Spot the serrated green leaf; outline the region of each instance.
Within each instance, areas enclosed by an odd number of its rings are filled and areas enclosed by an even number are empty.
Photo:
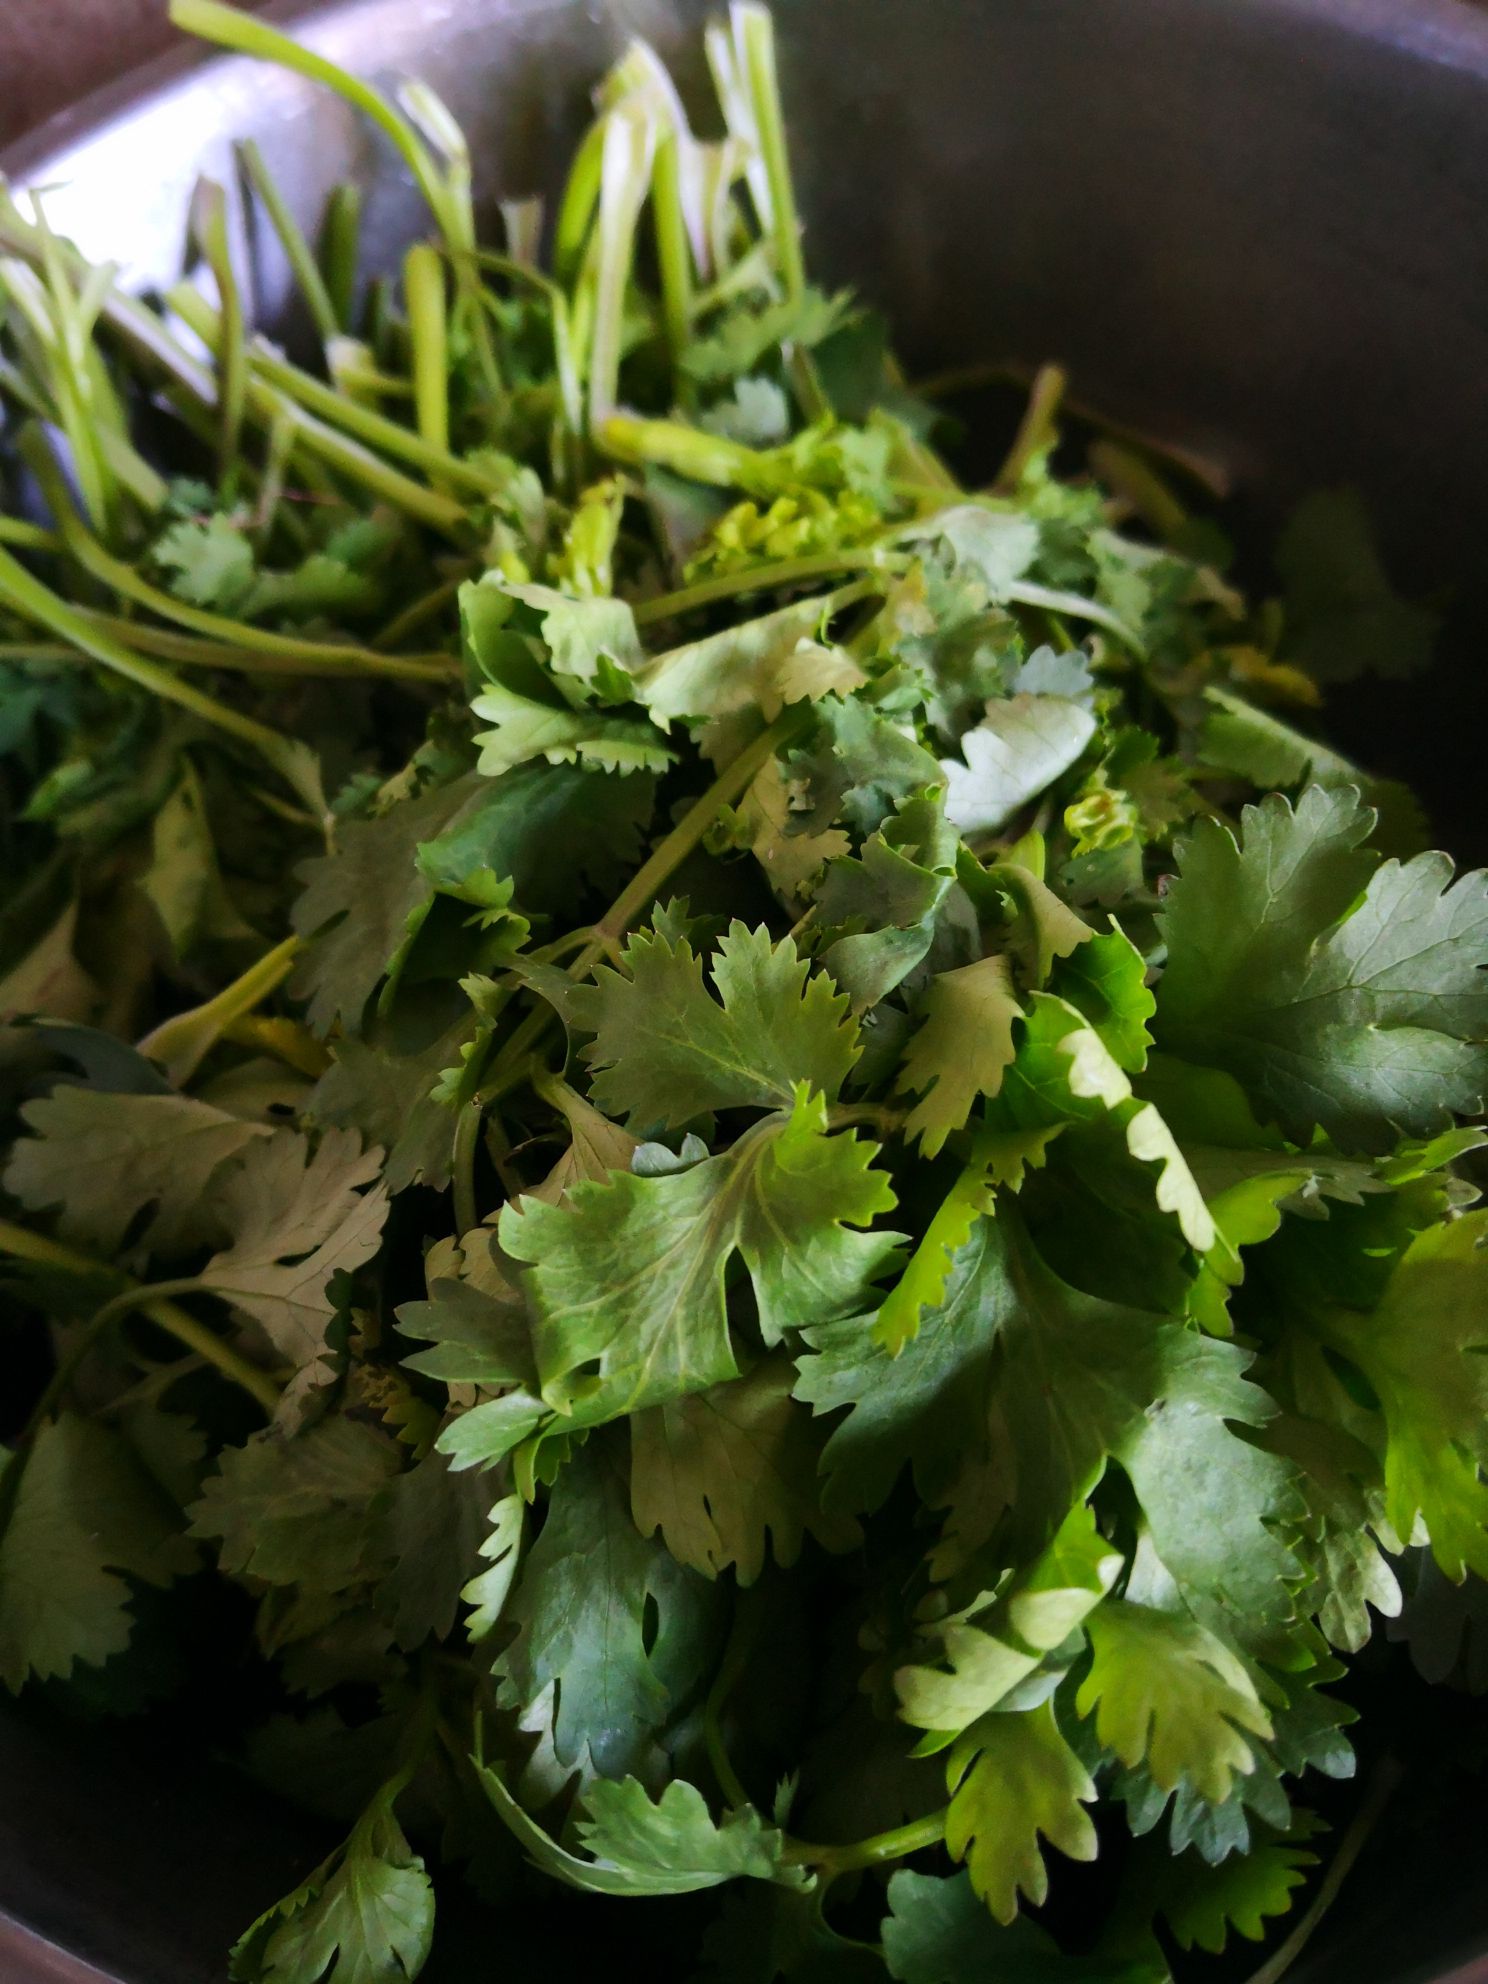
[[[718,945],[709,973],[716,999],[705,989],[702,963],[685,940],[641,933],[626,946],[620,971],[602,967],[582,1013],[597,1035],[585,1055],[594,1070],[591,1089],[598,1106],[639,1126],[680,1129],[707,1113],[732,1107],[791,1108],[798,1083],[833,1101],[858,1058],[858,1031],[843,997],[825,973],[811,970],[788,937],[774,943],[764,925],[752,930],[736,920]]]
[[[946,1778],[951,1795],[945,1840],[953,1857],[965,1862],[973,1888],[1001,1924],[1013,1922],[1020,1893],[1036,1907],[1048,1896],[1048,1877],[1040,1848],[1041,1838],[1075,1860],[1093,1860],[1097,1845],[1094,1827],[1084,1806],[1096,1797],[1095,1785],[1059,1731],[1050,1702],[1020,1713],[988,1715],[974,1725],[950,1753]]]
[[[614,1175],[608,1184],[580,1184],[558,1208],[527,1199],[503,1210],[500,1242],[512,1258],[532,1264],[527,1279],[534,1307],[534,1341],[544,1397],[561,1412],[581,1405],[586,1419],[612,1416],[700,1391],[739,1375],[726,1317],[723,1280],[729,1258],[738,1251],[750,1271],[766,1342],[776,1342],[785,1331],[865,1307],[868,1287],[892,1242],[879,1235],[853,1232],[893,1205],[888,1179],[871,1167],[877,1149],[851,1133],[827,1136],[824,1102],[810,1099],[802,1087],[791,1115],[770,1115],[723,1153],[667,1176]]]
[[[994,956],[931,978],[920,1003],[920,1024],[905,1054],[895,1089],[920,1095],[905,1124],[908,1132],[919,1137],[925,1156],[935,1156],[950,1133],[963,1127],[978,1095],[996,1096],[1005,1070],[1015,1056],[1013,1025],[1021,1016],[1006,957]]]

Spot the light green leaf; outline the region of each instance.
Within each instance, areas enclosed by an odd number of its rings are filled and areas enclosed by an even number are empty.
[[[753,930],[736,920],[719,943],[709,973],[716,998],[705,989],[702,962],[684,939],[643,933],[630,940],[618,971],[604,966],[595,973],[597,991],[583,1009],[597,1036],[586,1054],[595,1072],[590,1085],[599,1107],[645,1128],[680,1129],[708,1112],[735,1107],[790,1108],[798,1083],[833,1101],[858,1058],[858,1029],[845,1000],[825,973],[811,970],[788,937],[774,944],[765,925]]]
[[[745,1376],[635,1414],[631,1420],[631,1505],[637,1528],[647,1537],[659,1528],[669,1551],[681,1563],[712,1578],[732,1564],[741,1587],[754,1583],[763,1569],[768,1537],[776,1563],[787,1568],[798,1556],[804,1536],[812,1533],[827,1550],[846,1551],[861,1539],[858,1525],[849,1517],[821,1509],[818,1476],[819,1443],[808,1412],[791,1397],[794,1363],[779,1351],[763,1359]]]
[[[894,1676],[902,1718],[923,1730],[941,1732],[947,1742],[1000,1703],[1084,1622],[1113,1584],[1124,1560],[1096,1530],[1092,1512],[1082,1503],[1073,1510],[1048,1548],[991,1604],[974,1605],[937,1624],[926,1633],[936,1665],[920,1664],[900,1668]]]
[[[1093,1662],[1076,1700],[1082,1718],[1095,1710],[1098,1739],[1129,1767],[1144,1761],[1159,1790],[1171,1791],[1185,1776],[1201,1797],[1217,1803],[1228,1796],[1234,1774],[1252,1771],[1255,1759],[1243,1732],[1263,1737],[1271,1735],[1271,1722],[1245,1666],[1218,1637],[1192,1620],[1126,1601],[1111,1601],[1088,1622]]]
[[[741,1253],[749,1270],[767,1343],[793,1328],[858,1309],[891,1243],[882,1236],[851,1233],[894,1203],[887,1177],[871,1168],[877,1147],[848,1134],[828,1137],[824,1101],[809,1098],[803,1086],[791,1114],[766,1117],[725,1152],[667,1176],[615,1175],[608,1184],[579,1184],[559,1208],[524,1199],[502,1211],[501,1245],[515,1259],[533,1264],[527,1278],[534,1308],[534,1341],[544,1397],[560,1412],[582,1407],[586,1419],[609,1417],[697,1392],[738,1375],[725,1309],[724,1274],[731,1255]]]
[[[907,1049],[895,1089],[920,1094],[906,1124],[907,1133],[919,1136],[925,1156],[935,1156],[951,1132],[964,1126],[978,1095],[996,1096],[1015,1051],[1013,1027],[1022,1014],[1013,987],[1007,958],[992,956],[956,970],[937,974],[928,983],[919,1006],[921,1022]]]
[[[951,823],[969,837],[999,833],[1021,807],[1044,792],[1078,761],[1096,731],[1096,717],[1085,706],[1062,697],[1022,694],[989,701],[984,719],[959,739],[964,763],[949,758],[940,762],[947,779],[946,814]]]
[[[987,1715],[967,1732],[948,1758],[947,1783],[951,1794],[945,1842],[953,1857],[966,1863],[972,1886],[999,1922],[1010,1923],[1017,1913],[1019,1893],[1037,1907],[1048,1897],[1048,1878],[1040,1847],[1041,1837],[1073,1859],[1087,1861],[1096,1857],[1096,1830],[1083,1807],[1097,1796],[1094,1784],[1060,1732],[1050,1702],[1020,1713]]]
[[[413,1853],[395,1817],[394,1804],[404,1781],[397,1778],[376,1794],[343,1847],[330,1857],[299,1888],[258,1919],[233,1948],[230,1973],[236,1984],[296,1984],[331,1974],[338,1984],[402,1984],[417,1977],[428,1957],[434,1928],[434,1891],[421,1858]]]

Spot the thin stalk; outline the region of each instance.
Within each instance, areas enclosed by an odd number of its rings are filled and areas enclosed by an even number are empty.
[[[497,493],[502,486],[499,474],[456,457],[444,446],[432,446],[427,438],[299,368],[260,337],[249,347],[250,380],[287,397],[297,407],[375,448],[400,459],[451,485],[479,494]],[[200,294],[183,285],[169,292],[170,307],[206,342],[212,341],[216,331],[216,313]],[[249,391],[255,412],[260,408],[260,398]]]
[[[1388,1802],[1403,1777],[1403,1769],[1393,1757],[1385,1757],[1376,1768],[1367,1797],[1339,1843],[1311,1905],[1279,1948],[1246,1980],[1246,1984],[1278,1984],[1297,1959],[1338,1894]]]
[[[901,1858],[939,1843],[944,1839],[949,1808],[944,1808],[924,1818],[847,1845],[835,1846],[788,1840],[783,1854],[788,1863],[817,1867],[828,1880],[846,1872],[861,1870]]]
[[[89,623],[141,652],[185,666],[227,670],[250,674],[270,674],[333,679],[365,675],[439,685],[458,675],[458,662],[445,654],[390,655],[369,647],[354,660],[348,655],[313,653],[316,644],[307,643],[303,655],[268,655],[224,642],[207,641],[90,608],[75,609]]]
[[[333,339],[340,329],[336,307],[305,235],[285,201],[256,141],[247,138],[237,145],[237,153],[244,172],[277,237],[301,295],[323,342]]]
[[[10,544],[23,549],[42,551],[57,551],[63,546],[58,532],[15,518],[0,516],[0,544]]]
[[[739,800],[767,761],[804,726],[806,711],[799,705],[789,708],[729,764],[660,843],[595,926],[593,939],[569,966],[569,976],[582,980],[612,945],[620,942],[639,913],[649,906],[671,875],[700,843],[721,812]]]
[[[201,692],[97,629],[23,567],[7,552],[0,548],[0,600],[138,687],[188,710],[255,749],[297,791],[310,798],[292,740]]]
[[[421,242],[409,248],[404,261],[404,288],[410,335],[415,415],[419,433],[426,446],[445,455],[449,449],[449,416],[448,393],[449,367],[447,306],[443,262],[436,249]]]
[[[451,213],[447,187],[432,156],[409,124],[381,94],[353,75],[265,23],[217,0],[170,0],[170,18],[177,27],[240,54],[276,64],[326,86],[376,123],[399,152],[441,228],[450,233],[453,243],[459,232],[459,215]]]
[[[302,945],[299,937],[290,936],[265,954],[222,991],[195,1008],[165,1020],[139,1042],[139,1051],[161,1065],[175,1085],[187,1083],[209,1051],[229,1027],[246,1016],[281,984],[291,971]]]
[[[588,418],[595,428],[617,405],[626,300],[633,266],[636,228],[649,187],[654,153],[654,132],[644,120],[616,109],[603,119],[604,142],[598,218],[591,244],[593,315],[588,340]]]
[[[778,271],[787,299],[798,300],[805,290],[805,269],[778,83],[772,18],[765,7],[749,4],[735,9],[736,30],[740,36],[759,145],[771,194],[774,247]]]
[[[1007,455],[992,485],[994,491],[1005,494],[1015,491],[1032,462],[1053,444],[1057,416],[1067,385],[1067,378],[1062,368],[1050,363],[1041,367],[1034,378],[1023,415]]]
[[[326,204],[320,244],[320,259],[334,327],[337,331],[350,332],[354,320],[356,284],[360,255],[361,190],[354,182],[343,182],[333,189]]]
[[[262,1370],[251,1364],[205,1326],[160,1292],[165,1286],[182,1293],[188,1285],[174,1282],[155,1286],[131,1283],[112,1268],[61,1244],[8,1221],[0,1220],[0,1253],[79,1276],[111,1276],[125,1283],[116,1299],[123,1306],[137,1309],[256,1398],[270,1418],[278,1408],[279,1390]]]
[[[581,264],[601,185],[605,136],[603,119],[589,126],[572,162],[556,220],[553,255],[555,272],[560,282],[571,283]]]
[[[679,359],[691,338],[693,305],[692,258],[681,194],[680,171],[680,137],[675,130],[662,135],[656,152],[653,180],[653,217],[664,326],[674,362]]]
[[[482,1107],[478,1100],[464,1106],[457,1117],[453,1141],[451,1163],[453,1210],[457,1239],[474,1230],[480,1224],[474,1185],[474,1168],[481,1127]]]
[[[821,553],[732,572],[635,603],[632,609],[638,628],[686,614],[743,593],[778,590],[817,579],[858,571],[874,571],[882,568],[882,560],[872,550]]]
[[[228,648],[280,658],[300,668],[319,665],[333,672],[386,673],[386,660],[357,645],[314,641],[280,634],[188,604],[142,578],[134,567],[113,556],[87,529],[73,505],[57,467],[40,436],[34,432],[21,438],[20,451],[39,480],[69,554],[83,569],[122,598],[130,599],[163,619],[191,629]]]
[[[444,581],[410,604],[374,637],[372,647],[379,651],[397,648],[402,641],[441,613],[445,607],[454,601],[469,572],[476,568],[472,565],[467,571]],[[453,673],[459,673],[459,663],[446,656],[446,668]]]
[[[246,323],[240,288],[233,265],[227,224],[226,197],[222,186],[204,178],[198,181],[193,199],[191,225],[197,247],[211,270],[219,296],[218,335],[214,348],[217,362],[219,485],[228,490],[240,453],[247,382]]]

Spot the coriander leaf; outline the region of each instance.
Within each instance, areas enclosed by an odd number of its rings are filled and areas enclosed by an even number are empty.
[[[969,837],[999,833],[1022,806],[1046,790],[1079,759],[1095,732],[1096,718],[1084,705],[1056,696],[1020,694],[988,702],[982,722],[963,733],[960,742],[964,763],[945,758],[940,765],[947,779],[946,814],[951,823]]]
[[[1284,654],[1317,680],[1337,682],[1368,672],[1395,678],[1411,674],[1430,663],[1438,623],[1435,615],[1396,596],[1383,569],[1367,511],[1357,490],[1341,488],[1315,492],[1298,505],[1277,546],[1277,565],[1285,586],[1286,632]]]
[[[487,1493],[477,1475],[457,1476],[440,1455],[431,1454],[392,1479],[372,1512],[382,1531],[379,1553],[388,1563],[377,1594],[378,1609],[392,1626],[395,1645],[406,1652],[430,1638],[447,1639],[453,1630],[460,1599],[478,1567],[487,1521]]]
[[[490,573],[482,583],[496,582],[506,593],[540,615],[541,637],[547,648],[553,671],[581,683],[591,692],[605,672],[605,664],[628,675],[644,662],[632,609],[623,601],[608,597],[575,598],[546,586],[512,582]]]
[[[964,1126],[978,1094],[994,1096],[1015,1053],[1013,1027],[1022,1014],[1014,992],[1007,958],[994,956],[931,978],[920,1003],[921,1023],[905,1054],[895,1089],[920,1094],[906,1122],[907,1133],[918,1136],[925,1156],[935,1156],[951,1132]]]
[[[993,1162],[986,1133],[977,1139],[972,1156],[936,1210],[923,1237],[903,1267],[898,1280],[883,1301],[873,1325],[873,1339],[895,1356],[918,1333],[922,1314],[942,1303],[957,1255],[965,1245],[979,1217],[992,1210],[989,1172]]]
[[[360,1422],[334,1413],[290,1437],[271,1429],[219,1454],[217,1473],[207,1479],[191,1513],[190,1535],[217,1541],[222,1570],[275,1585],[304,1585],[320,1592],[341,1592],[383,1565],[374,1502],[399,1470],[398,1450],[391,1440]]]
[[[489,1512],[490,1529],[478,1552],[488,1566],[463,1586],[458,1596],[473,1608],[467,1623],[467,1635],[472,1644],[484,1640],[501,1620],[518,1569],[522,1539],[524,1506],[518,1494],[504,1496]]]
[[[202,520],[185,519],[171,526],[151,547],[151,558],[169,577],[171,591],[186,603],[231,614],[239,609],[254,586],[255,568],[254,550],[246,534],[227,516],[216,514]]]
[[[955,1254],[941,1299],[919,1317],[918,1329],[896,1355],[882,1345],[869,1318],[854,1316],[806,1328],[804,1334],[811,1353],[800,1360],[795,1394],[819,1413],[848,1409],[832,1430],[822,1456],[825,1507],[859,1513],[876,1509],[887,1498],[903,1466],[910,1464],[921,1500],[934,1504],[941,1499],[962,1455],[985,1445],[994,1345],[1003,1320],[1003,1283],[996,1271],[1002,1245],[994,1221],[981,1216]]]
[[[1424,1137],[1447,1127],[1450,1112],[1476,1114],[1488,1089],[1488,951],[1488,876],[1466,875],[1453,886],[1447,858],[1434,853],[1382,864],[1360,848],[1373,819],[1351,791],[1311,787],[1293,809],[1276,794],[1245,811],[1239,842],[1215,822],[1201,822],[1179,854],[1180,873],[1169,891],[1163,916],[1169,959],[1157,991],[1157,1035],[1167,1052],[1235,1074],[1253,1100],[1303,1143],[1316,1123],[1343,1149],[1386,1150],[1403,1132]]]
[[[399,1777],[383,1787],[364,1811],[344,1846],[326,1860],[303,1885],[258,1919],[233,1948],[230,1974],[236,1984],[296,1984],[329,1976],[335,1984],[402,1984],[417,1977],[430,1952],[434,1923],[434,1891],[421,1857],[414,1855],[395,1817],[394,1805],[405,1780]]]
[[[179,1532],[179,1518],[118,1433],[67,1410],[41,1426],[30,1449],[0,1542],[0,1679],[16,1693],[30,1675],[42,1679],[69,1675],[78,1661],[97,1667],[128,1646],[133,1622],[129,1577],[157,1587],[194,1568],[195,1553]],[[15,1454],[6,1453],[0,1476],[21,1464]]]
[[[527,1553],[503,1616],[517,1631],[495,1666],[504,1705],[528,1707],[556,1683],[557,1701],[552,1738],[558,1762],[569,1769],[588,1760],[603,1774],[619,1776],[642,1765],[671,1713],[671,1697],[664,1671],[669,1616],[675,1611],[685,1628],[693,1612],[692,1588],[708,1593],[710,1587],[675,1565],[664,1549],[640,1537],[632,1521],[623,1481],[608,1455],[592,1442],[576,1452],[554,1483],[541,1531]]]
[[[1042,1928],[1023,1917],[1006,1925],[993,1924],[964,1871],[952,1877],[925,1876],[902,1868],[891,1875],[887,1892],[890,1911],[881,1928],[884,1955],[890,1974],[902,1984],[1077,1984],[1166,1984],[1166,1968],[1139,1958],[1108,1958],[1092,1954],[1066,1958]]]
[[[1058,960],[1050,990],[1082,1013],[1121,1068],[1131,1075],[1145,1070],[1151,1039],[1147,1028],[1157,1005],[1154,994],[1146,987],[1146,961],[1119,927],[1106,934],[1091,937]]]
[[[661,773],[676,756],[660,739],[650,723],[585,707],[578,709],[520,694],[506,685],[492,683],[471,701],[472,715],[492,727],[476,731],[473,741],[480,751],[478,770],[484,777],[495,777],[538,758],[552,765],[575,763],[621,774],[637,771]]]
[[[691,724],[756,711],[770,722],[788,701],[815,700],[840,686],[840,668],[835,664],[825,672],[792,666],[799,646],[810,642],[837,604],[838,594],[800,600],[755,619],[741,621],[648,660],[634,672],[635,696],[664,730],[680,719]]]
[[[433,1096],[443,1074],[475,1034],[476,1016],[468,1006],[463,1016],[428,1042],[401,1052],[395,1042],[397,1030],[373,1019],[364,1038],[342,1035],[329,1042],[332,1061],[307,1100],[306,1115],[315,1124],[358,1131],[369,1145],[382,1145],[387,1151],[384,1179],[389,1192],[396,1193],[417,1182],[437,1191],[448,1185],[456,1112]]]
[[[1011,1923],[1017,1913],[1020,1892],[1036,1907],[1048,1897],[1048,1878],[1039,1845],[1041,1837],[1074,1860],[1092,1860],[1097,1850],[1095,1828],[1083,1807],[1096,1797],[1094,1784],[1058,1728],[1050,1702],[1019,1713],[987,1715],[974,1725],[949,1754],[946,1781],[951,1794],[945,1842],[953,1857],[966,1863],[972,1886],[1000,1923]]]
[[[631,1509],[643,1537],[659,1529],[670,1553],[681,1563],[710,1577],[733,1565],[741,1587],[754,1583],[763,1569],[768,1537],[777,1563],[786,1568],[798,1558],[804,1535],[814,1534],[826,1549],[842,1551],[862,1540],[853,1519],[823,1511],[819,1505],[818,1446],[809,1415],[791,1396],[795,1367],[777,1351],[743,1377],[635,1414],[631,1421]]]
[[[922,1729],[941,1733],[945,1742],[995,1707],[1083,1624],[1111,1586],[1125,1561],[1096,1530],[1092,1512],[1082,1502],[1073,1509],[1048,1547],[990,1606],[984,1601],[933,1625],[926,1635],[934,1665],[918,1664],[899,1668],[894,1677],[902,1717]]]
[[[533,1196],[556,1205],[571,1186],[584,1181],[602,1181],[613,1171],[629,1171],[639,1141],[562,1083],[548,1097],[559,1106],[573,1141]]]
[[[309,1138],[284,1130],[252,1146],[223,1177],[217,1191],[222,1225],[233,1237],[229,1246],[212,1257],[201,1274],[201,1284],[231,1302],[261,1326],[276,1350],[297,1369],[320,1365],[326,1354],[326,1329],[336,1309],[326,1290],[333,1273],[354,1271],[376,1252],[388,1208],[387,1187],[380,1180],[382,1153],[375,1149],[364,1152],[354,1131],[326,1131],[312,1154]]]
[[[1025,575],[1039,553],[1039,526],[1030,519],[963,503],[941,511],[904,534],[912,539],[939,538],[948,548],[956,565],[976,578],[994,602],[1008,598],[1008,588]]]
[[[768,1342],[809,1322],[847,1313],[860,1304],[891,1243],[882,1235],[852,1234],[894,1203],[888,1180],[871,1166],[877,1148],[850,1134],[827,1136],[825,1103],[801,1087],[791,1114],[766,1117],[726,1151],[668,1176],[613,1175],[608,1184],[579,1184],[559,1208],[528,1199],[504,1208],[499,1228],[502,1245],[516,1260],[533,1263],[526,1280],[534,1306],[534,1341],[544,1397],[561,1412],[581,1406],[586,1418],[610,1417],[698,1391],[738,1375],[724,1305],[724,1273],[735,1250],[742,1254],[754,1285],[762,1329]]]
[[[1303,1843],[1321,1830],[1316,1820],[1300,1812],[1286,1834],[1255,1839],[1247,1852],[1230,1855],[1217,1866],[1206,1866],[1201,1858],[1187,1853],[1164,1860],[1156,1882],[1156,1905],[1182,1950],[1197,1948],[1216,1955],[1224,1949],[1232,1928],[1249,1941],[1260,1942],[1268,1933],[1272,1919],[1290,1912],[1297,1889],[1304,1885],[1320,1857]]]
[[[266,1125],[245,1122],[205,1103],[173,1094],[112,1094],[68,1084],[22,1107],[21,1116],[34,1135],[16,1141],[5,1177],[6,1188],[33,1211],[57,1207],[56,1224],[61,1236],[109,1255],[116,1253],[142,1213],[151,1212],[137,1241],[145,1250],[175,1253],[218,1236],[222,1230],[212,1184],[222,1164],[270,1134]]]
[[[1482,1476],[1488,1456],[1488,1212],[1477,1211],[1418,1233],[1402,1256],[1372,1313],[1334,1307],[1321,1322],[1325,1338],[1362,1370],[1380,1403],[1385,1429],[1385,1514],[1397,1537],[1409,1538],[1419,1517],[1428,1529],[1435,1558],[1447,1575],[1460,1580],[1467,1568],[1488,1577],[1488,1487]]]
[[[818,920],[833,939],[820,957],[823,966],[848,995],[857,1013],[874,1006],[924,962],[942,935],[948,950],[963,960],[976,948],[973,910],[957,887],[957,837],[945,818],[942,795],[938,789],[912,796],[864,842],[860,854],[829,861],[817,895]],[[953,954],[936,963],[958,961]]]
[[[293,988],[308,999],[310,1024],[327,1034],[338,1020],[350,1031],[359,1033],[367,1004],[407,934],[409,919],[434,892],[425,870],[438,872],[442,886],[480,870],[513,883],[516,897],[529,912],[553,906],[570,907],[580,879],[604,887],[615,875],[628,873],[651,809],[650,780],[583,771],[573,766],[526,765],[493,780],[472,772],[398,803],[376,818],[341,823],[336,852],[303,865],[304,888],[292,911],[293,928],[308,942]]]
[[[684,1778],[672,1779],[655,1802],[637,1779],[592,1783],[584,1796],[588,1814],[579,1824],[579,1834],[592,1859],[569,1852],[538,1827],[507,1790],[496,1771],[478,1765],[482,1783],[501,1817],[543,1870],[575,1889],[610,1895],[659,1895],[695,1892],[742,1876],[803,1886],[806,1871],[785,1864],[783,1835],[764,1824],[752,1807],[736,1807],[715,1823],[698,1789]]]
[[[1217,1802],[1228,1796],[1234,1772],[1249,1773],[1255,1762],[1241,1731],[1269,1737],[1272,1726],[1245,1665],[1215,1635],[1193,1621],[1132,1602],[1114,1600],[1099,1608],[1088,1623],[1093,1661],[1076,1699],[1082,1717],[1095,1711],[1099,1741],[1130,1767],[1143,1760],[1159,1790],[1171,1791],[1184,1776],[1201,1797]]]
[[[702,963],[685,940],[643,933],[630,940],[618,971],[604,966],[595,975],[597,991],[586,1000],[583,1017],[597,1035],[585,1054],[595,1072],[590,1086],[600,1107],[639,1126],[679,1129],[712,1111],[735,1107],[790,1108],[798,1083],[834,1101],[858,1057],[857,1028],[830,977],[810,969],[788,937],[773,944],[764,925],[752,930],[735,920],[719,944],[709,972],[716,1000],[704,988]]]

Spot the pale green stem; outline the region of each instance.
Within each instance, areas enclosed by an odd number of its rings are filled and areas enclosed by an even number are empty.
[[[7,1220],[0,1220],[0,1253],[79,1276],[111,1276],[126,1283],[115,1299],[121,1308],[138,1308],[142,1313],[257,1399],[270,1418],[278,1408],[280,1393],[268,1375],[235,1351],[219,1337],[150,1285],[130,1283],[109,1266]],[[174,1282],[160,1285],[183,1293],[189,1284]]]
[[[328,342],[338,334],[339,326],[334,302],[304,233],[287,205],[254,139],[245,139],[236,148],[245,173],[274,230],[302,296],[323,342]]]
[[[287,977],[302,946],[300,938],[291,936],[268,952],[231,984],[200,1006],[165,1020],[139,1042],[139,1052],[160,1064],[176,1087],[185,1085],[226,1030],[247,1015]]]
[[[404,289],[410,336],[415,415],[420,436],[428,448],[447,455],[449,446],[447,299],[442,259],[433,247],[421,242],[409,248],[404,261]]]

